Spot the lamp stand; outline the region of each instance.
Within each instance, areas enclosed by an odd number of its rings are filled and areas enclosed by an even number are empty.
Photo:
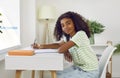
[[[49,36],[50,38],[49,33],[50,35],[49,28],[49,19],[46,19],[45,22],[46,22],[45,25],[45,30],[44,43],[46,44],[50,43]]]

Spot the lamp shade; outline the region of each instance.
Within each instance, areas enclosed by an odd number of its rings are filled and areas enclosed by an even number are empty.
[[[39,13],[39,19],[55,19],[55,7],[51,6],[42,6],[41,8],[40,6]]]

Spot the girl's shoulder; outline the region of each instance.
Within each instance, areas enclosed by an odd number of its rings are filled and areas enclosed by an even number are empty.
[[[85,34],[85,31],[81,30],[76,33],[77,34]]]

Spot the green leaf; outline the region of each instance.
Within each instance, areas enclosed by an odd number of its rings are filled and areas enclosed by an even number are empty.
[[[87,21],[89,28],[90,26],[90,29],[91,33],[95,34],[99,34],[103,32],[105,29],[104,28],[105,26],[100,23],[96,21],[87,20],[89,21]]]
[[[114,54],[120,54],[120,44],[116,44],[115,47],[117,48],[114,52]]]

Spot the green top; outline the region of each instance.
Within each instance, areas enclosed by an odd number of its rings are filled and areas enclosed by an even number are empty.
[[[83,31],[79,31],[71,38],[71,42],[72,40],[75,44],[75,46],[74,46],[69,49],[70,53],[72,56],[74,65],[78,66],[79,67],[85,71],[89,71],[98,69],[98,61],[95,53],[92,49],[90,45],[89,39],[88,38],[85,32]]]

